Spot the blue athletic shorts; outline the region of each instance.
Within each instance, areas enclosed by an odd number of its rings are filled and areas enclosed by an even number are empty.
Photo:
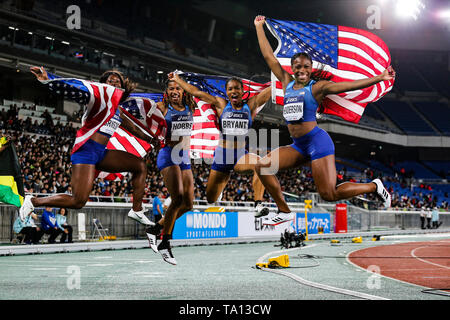
[[[172,155],[173,148],[169,146],[166,146],[160,150],[157,157],[157,166],[160,171],[167,167],[175,165],[179,166],[181,170],[186,170],[191,169],[191,162],[189,154],[189,151],[180,149],[177,156],[176,151]]]
[[[334,144],[327,132],[317,126],[305,135],[301,137],[297,138],[292,138],[294,142],[290,146],[302,154],[306,158],[311,160],[315,160],[335,153],[335,149]]]
[[[241,157],[245,156],[249,152],[243,148],[238,149],[224,148],[217,146],[214,152],[214,159],[212,164],[211,169],[222,172],[227,173],[231,172],[234,168],[234,167]]]
[[[74,153],[71,156],[71,160],[72,164],[91,164],[95,165],[102,161],[105,156],[107,152],[106,145],[103,145],[93,140],[89,139]]]

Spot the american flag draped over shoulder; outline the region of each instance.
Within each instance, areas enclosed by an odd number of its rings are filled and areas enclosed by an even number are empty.
[[[72,153],[76,152],[97,130],[114,116],[121,98],[123,94],[123,90],[106,84],[72,78],[59,78],[53,75],[49,75],[49,80],[43,80],[42,83],[48,85],[49,89],[55,93],[62,96],[66,99],[71,100],[85,106],[81,128],[77,131],[74,145],[72,149]]]
[[[133,93],[127,100],[120,105],[123,114],[139,127],[144,133],[157,138],[163,145],[167,128],[167,124],[161,111],[156,106],[156,102],[162,101],[162,94],[156,93]],[[108,150],[119,150],[127,152],[143,159],[153,147],[150,143],[136,137],[123,128],[119,127],[109,141],[107,147]],[[121,180],[128,174],[127,172],[119,173],[97,172],[98,177],[108,180]]]
[[[379,37],[367,31],[349,27],[281,20],[266,19],[267,27],[278,40],[278,47],[274,53],[284,69],[292,74],[290,58],[295,54],[301,52],[307,52],[313,59],[313,71],[323,66],[325,72],[332,76],[331,81],[335,82],[350,81],[372,77],[381,74],[391,63],[391,57],[387,46]],[[350,122],[358,123],[367,104],[378,100],[393,88],[394,80],[380,82],[368,88],[343,93],[336,95],[328,95],[323,101],[324,113],[338,116]],[[272,97],[275,103],[283,106],[283,92],[281,83],[272,75]]]
[[[123,151],[128,152],[143,159],[152,148],[151,144],[143,140],[136,137],[123,128],[119,127],[109,141],[107,147],[108,150],[119,150]],[[124,177],[128,175],[128,172],[116,173],[111,173],[97,170],[96,173],[98,178],[102,178],[106,180],[114,180],[118,181],[123,179]]]
[[[157,103],[159,100],[159,94],[136,93],[131,95],[128,99],[120,105],[120,107],[124,115],[134,123],[146,134],[158,139],[162,144],[165,138],[167,130],[167,125],[164,116],[159,108],[157,108]]]
[[[218,144],[220,138],[220,134],[218,120],[218,116],[215,109],[209,104],[197,98],[195,98],[198,107],[194,114],[194,124],[191,139],[191,158],[212,158],[214,151]],[[183,73],[178,71],[185,79],[188,83],[195,86],[201,90],[214,96],[218,96],[227,99],[225,85],[228,77],[213,75],[208,75],[193,73]],[[258,94],[264,89],[268,87],[271,83],[261,84],[246,79],[242,79],[245,93],[243,98],[247,100],[252,97]],[[259,112],[262,108],[261,106],[257,111]]]

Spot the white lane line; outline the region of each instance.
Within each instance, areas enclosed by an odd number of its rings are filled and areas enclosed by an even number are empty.
[[[367,294],[360,292],[344,289],[330,286],[306,280],[292,273],[276,269],[264,268],[260,268],[260,270],[282,275],[286,276],[301,284],[316,288],[341,294],[348,295],[359,298],[370,300],[389,300],[389,299],[382,297]],[[301,247],[299,248],[295,248],[289,249],[270,252],[261,257],[257,259],[257,263],[263,263],[266,258],[273,256],[280,253],[285,254],[292,251],[302,249]],[[318,244],[314,244],[307,247],[310,248],[315,246]]]
[[[419,257],[415,255],[415,251],[421,248],[426,248],[429,246],[421,246],[423,247],[418,247],[412,250],[411,251],[410,253],[412,257],[416,258],[416,259],[425,263],[440,267],[450,270],[450,267],[428,261]]]

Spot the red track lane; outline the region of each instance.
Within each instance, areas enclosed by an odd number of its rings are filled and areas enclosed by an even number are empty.
[[[449,240],[421,242],[412,242],[367,248],[351,252],[348,257],[349,261],[365,269],[371,266],[378,266],[381,275],[392,278],[430,288],[438,289],[450,288],[450,238]]]

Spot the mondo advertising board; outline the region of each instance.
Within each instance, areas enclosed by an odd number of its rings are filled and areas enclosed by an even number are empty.
[[[252,212],[193,212],[191,211],[186,213],[178,219],[176,221],[173,232],[173,239],[199,239],[222,238],[228,238],[260,236],[278,236],[286,231],[305,233],[305,217],[304,213],[296,213],[294,221],[284,223],[274,226],[263,225],[263,220],[267,217],[255,218]],[[308,213],[308,233],[313,234],[318,233],[318,228],[321,227],[324,233],[330,233],[330,214],[326,213]]]
[[[176,221],[172,235],[174,239],[194,239],[217,238],[227,238],[238,237],[238,212],[195,212],[189,211],[179,218]]]

